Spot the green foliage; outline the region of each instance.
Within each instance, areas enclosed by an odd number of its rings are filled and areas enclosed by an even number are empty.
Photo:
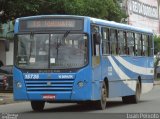
[[[155,50],[154,48],[154,53],[156,56],[154,66],[155,78],[156,79],[157,78],[157,74],[156,70],[158,66],[160,59],[159,57],[156,57],[160,55],[158,55],[160,51],[160,36],[156,36],[155,34],[154,39],[154,46]]]
[[[160,36],[156,36],[155,34],[154,39],[154,53],[156,56],[155,60],[154,65],[154,66],[155,80],[157,77],[157,71],[156,70],[158,66],[160,59],[158,56],[157,58],[158,54],[157,56],[158,52],[160,52]]]
[[[117,4],[117,0],[5,0],[5,6],[3,7],[4,11],[4,15],[3,15],[1,20],[2,22],[6,22],[8,20],[14,19],[18,17],[29,16],[33,15],[50,14],[66,14],[77,15],[88,16],[105,19],[116,21],[120,22],[119,21],[123,18],[124,18],[128,17],[122,11],[118,3]]]
[[[119,22],[122,18],[126,18],[127,17],[125,13],[123,13],[119,5],[116,0],[100,0],[102,1],[98,0],[66,0],[65,5],[65,12],[68,14],[73,14],[78,15],[89,16],[99,18],[111,20]]]
[[[3,17],[2,15],[1,17],[2,17],[1,21],[3,22],[7,22],[8,20],[12,20],[16,18],[21,16],[21,17],[30,15],[34,15],[38,13],[38,11],[39,5],[34,3],[36,3],[36,0],[29,0],[31,1],[23,0],[5,0],[4,13]]]
[[[154,50],[154,54],[158,54],[156,53],[160,52],[160,36],[154,36],[154,45],[155,49]]]

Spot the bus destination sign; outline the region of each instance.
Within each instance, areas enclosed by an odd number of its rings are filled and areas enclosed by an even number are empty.
[[[19,30],[22,31],[43,30],[55,30],[53,29],[60,30],[82,30],[83,26],[83,20],[79,19],[54,19],[48,18],[50,19],[42,18],[44,19],[40,18],[42,19],[37,19],[21,20],[20,22],[20,26],[21,26]]]
[[[27,28],[43,28],[58,27],[69,27],[71,28],[75,27],[75,20],[36,20],[32,21],[28,21],[27,24]]]

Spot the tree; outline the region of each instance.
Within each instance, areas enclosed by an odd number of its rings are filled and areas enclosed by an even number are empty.
[[[158,54],[156,53],[160,52],[160,36],[156,36],[155,34],[154,39],[154,54]]]
[[[36,0],[29,0],[31,1],[23,0],[5,0],[5,3],[3,7],[4,14],[0,17],[3,17],[1,18],[1,22],[7,22],[8,20],[12,20],[18,17],[32,15],[34,15],[38,13],[39,4],[36,4]]]
[[[157,78],[157,74],[156,70],[158,67],[158,66],[160,59],[160,36],[158,37],[159,36],[154,36],[154,46],[155,50],[154,48],[154,53],[156,56],[154,65],[155,79]]]
[[[103,1],[97,0],[0,0],[1,1],[3,1],[3,5],[0,9],[1,9],[5,12],[4,13],[1,17],[2,17],[1,20],[3,22],[14,19],[18,17],[28,16],[32,15],[51,14],[66,14],[79,15],[88,16],[105,19],[116,21],[120,22],[119,21],[123,18],[126,17],[125,13],[123,13],[118,3],[117,4],[117,0],[101,0]],[[4,4],[5,1],[5,5]]]

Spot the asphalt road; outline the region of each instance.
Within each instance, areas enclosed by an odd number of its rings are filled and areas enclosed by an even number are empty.
[[[160,119],[160,85],[156,85],[151,92],[148,93],[141,96],[141,101],[137,104],[123,104],[121,98],[119,98],[109,99],[106,110],[95,110],[91,107],[90,106],[80,105],[73,103],[67,104],[69,103],[59,104],[55,103],[51,104],[46,104],[45,106],[45,110],[42,112],[36,112],[32,111],[31,107],[29,102],[17,103],[9,104],[0,106],[0,119],[6,116],[15,116],[16,118],[14,119],[32,119],[34,116],[34,119],[51,119],[49,118],[56,119],[62,119],[60,118],[69,119],[81,119],[85,118],[90,119],[96,118],[94,119],[102,119],[100,118],[110,119],[115,118],[113,119],[119,118],[117,119],[125,118],[127,119],[127,113],[135,113],[139,114],[144,113],[159,113],[158,119],[159,117]],[[18,114],[17,118],[16,116],[16,114]],[[14,115],[9,115],[9,114],[13,114]]]

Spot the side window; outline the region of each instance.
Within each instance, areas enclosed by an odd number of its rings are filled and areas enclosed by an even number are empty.
[[[140,34],[136,33],[135,36],[135,55],[137,56],[141,56],[142,45],[141,36]]]
[[[92,34],[91,32],[92,36],[92,55],[95,56],[99,56],[100,54],[100,40],[99,27],[94,25],[91,26],[91,30]]]
[[[127,33],[127,37],[128,49],[128,54],[134,56],[134,50],[135,52],[134,47],[134,34],[130,32]]]
[[[118,50],[119,48],[119,55],[123,55],[127,54],[127,45],[126,36],[126,32],[122,31],[118,31],[118,39],[119,43],[118,41],[119,46]]]
[[[148,50],[149,55],[147,56],[153,56],[153,42],[152,44],[153,40],[153,36],[151,35],[149,35],[148,38],[148,47],[149,45]]]
[[[102,28],[102,53],[103,55],[108,54],[110,54],[110,47],[109,34],[109,29],[107,28]]]
[[[111,49],[110,47],[111,53],[111,54],[116,55],[117,53],[117,31],[115,29],[111,29],[110,32],[110,45]]]
[[[142,35],[142,42],[143,46],[142,51],[143,49],[142,54],[144,56],[148,56],[148,42],[147,35]]]

